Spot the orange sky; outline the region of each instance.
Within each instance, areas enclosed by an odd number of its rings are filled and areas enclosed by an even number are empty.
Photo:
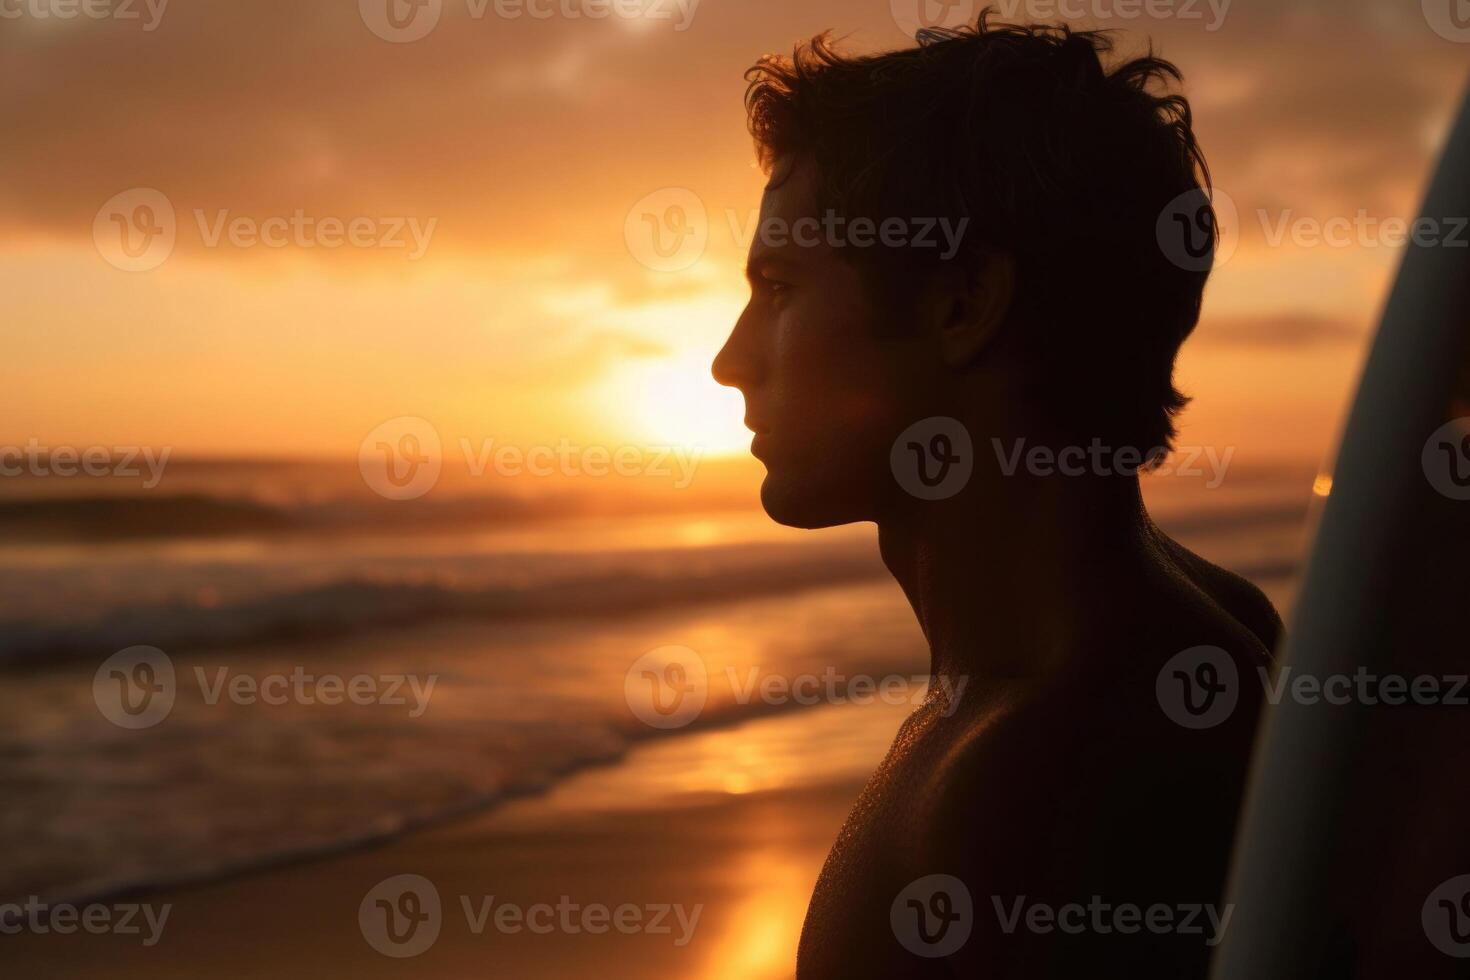
[[[392,44],[368,30],[356,0],[177,1],[148,30],[136,19],[0,18],[0,162],[0,294],[5,295],[6,353],[0,372],[0,444],[169,445],[178,453],[351,455],[374,425],[400,414],[430,418],[445,437],[518,443],[701,443],[712,453],[745,448],[739,396],[713,385],[706,368],[744,302],[739,235],[763,185],[744,128],[741,72],[759,55],[831,26],[862,49],[903,43],[887,0],[702,0],[687,20],[500,17],[470,0],[443,0],[440,21],[423,40]],[[1145,33],[1182,68],[1217,184],[1239,208],[1239,247],[1210,282],[1203,325],[1180,362],[1181,386],[1196,398],[1182,425],[1182,444],[1235,445],[1252,456],[1318,456],[1328,447],[1400,249],[1359,240],[1340,247],[1269,241],[1281,218],[1410,217],[1463,80],[1469,46],[1435,34],[1418,1],[1289,3],[1236,0],[1214,31],[1192,19],[1115,19],[1124,51],[1139,50]],[[208,240],[219,218],[289,218],[369,219],[381,232],[402,218],[432,230],[422,249],[270,247]],[[92,236],[99,208],[128,188],[157,188],[176,213],[174,252],[151,272],[124,272],[107,262]],[[683,187],[703,212],[708,244],[699,260],[672,272],[647,267],[647,243],[629,245],[624,226],[648,193]]]

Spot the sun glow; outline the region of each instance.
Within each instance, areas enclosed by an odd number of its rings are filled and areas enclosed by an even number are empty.
[[[612,421],[632,439],[650,445],[701,446],[707,455],[734,455],[749,449],[750,433],[743,425],[743,400],[736,390],[718,385],[711,376],[709,359],[692,352],[627,364],[606,378],[600,387],[600,401],[608,406]]]

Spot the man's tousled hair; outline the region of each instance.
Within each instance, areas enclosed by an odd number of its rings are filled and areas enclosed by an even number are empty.
[[[779,158],[807,158],[815,165],[820,210],[850,217],[969,220],[960,249],[950,260],[972,270],[997,251],[1014,259],[1018,283],[1003,337],[1033,363],[1041,403],[1070,434],[1146,451],[1171,445],[1175,417],[1187,401],[1171,381],[1176,351],[1197,323],[1207,271],[1180,267],[1165,254],[1156,229],[1173,200],[1209,185],[1208,168],[1194,135],[1189,104],[1182,95],[1155,90],[1183,80],[1175,65],[1149,54],[1107,68],[1102,60],[1113,48],[1108,33],[1057,26],[994,24],[987,8],[972,27],[920,30],[916,47],[868,56],[844,56],[825,33],[797,46],[792,57],[764,56],[747,73],[746,113],[760,161],[769,172]],[[901,300],[923,274],[946,264],[935,248],[855,249],[847,257],[866,266],[880,300]]]

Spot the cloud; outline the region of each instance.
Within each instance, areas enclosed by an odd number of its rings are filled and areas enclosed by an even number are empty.
[[[1348,344],[1362,342],[1365,333],[1359,325],[1347,318],[1297,310],[1252,315],[1246,314],[1204,315],[1191,340],[1210,345],[1288,347],[1299,347],[1320,344]]]

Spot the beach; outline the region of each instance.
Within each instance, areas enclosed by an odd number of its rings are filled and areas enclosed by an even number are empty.
[[[683,738],[646,743],[613,765],[586,770],[542,795],[513,801],[490,813],[407,836],[387,844],[216,883],[119,899],[171,907],[158,943],[145,947],[147,935],[23,934],[3,939],[8,975],[53,976],[305,978],[433,976],[774,978],[791,976],[804,906],[828,848],[858,791],[903,717],[903,709],[877,702],[870,706],[836,706],[760,719]],[[410,959],[382,955],[367,940],[358,913],[364,897],[381,882],[408,873],[432,881],[442,904],[442,926],[431,947]],[[564,906],[574,927],[539,935],[525,927],[505,932],[481,912],[492,895],[496,904]],[[658,926],[645,911],[643,925],[668,932],[592,933],[581,927],[583,908],[683,906]],[[821,741],[823,766],[809,764],[814,738]]]
[[[329,495],[321,473],[261,472],[253,494],[236,467],[172,500],[68,498],[44,501],[57,522],[0,548],[0,774],[8,857],[0,867],[0,940],[8,976],[198,977],[433,976],[790,977],[804,909],[822,862],[855,796],[928,684],[928,653],[908,602],[882,566],[871,525],[801,533],[715,496],[613,502],[444,496],[411,510],[385,510],[359,494]],[[1159,477],[1145,487],[1156,519],[1187,547],[1254,580],[1286,613],[1308,524],[1311,469],[1241,469],[1223,486]],[[82,547],[75,534],[140,508],[189,516],[174,532],[154,526]],[[0,518],[29,519],[44,503],[0,501]],[[87,916],[107,918],[107,935],[90,934]]]

